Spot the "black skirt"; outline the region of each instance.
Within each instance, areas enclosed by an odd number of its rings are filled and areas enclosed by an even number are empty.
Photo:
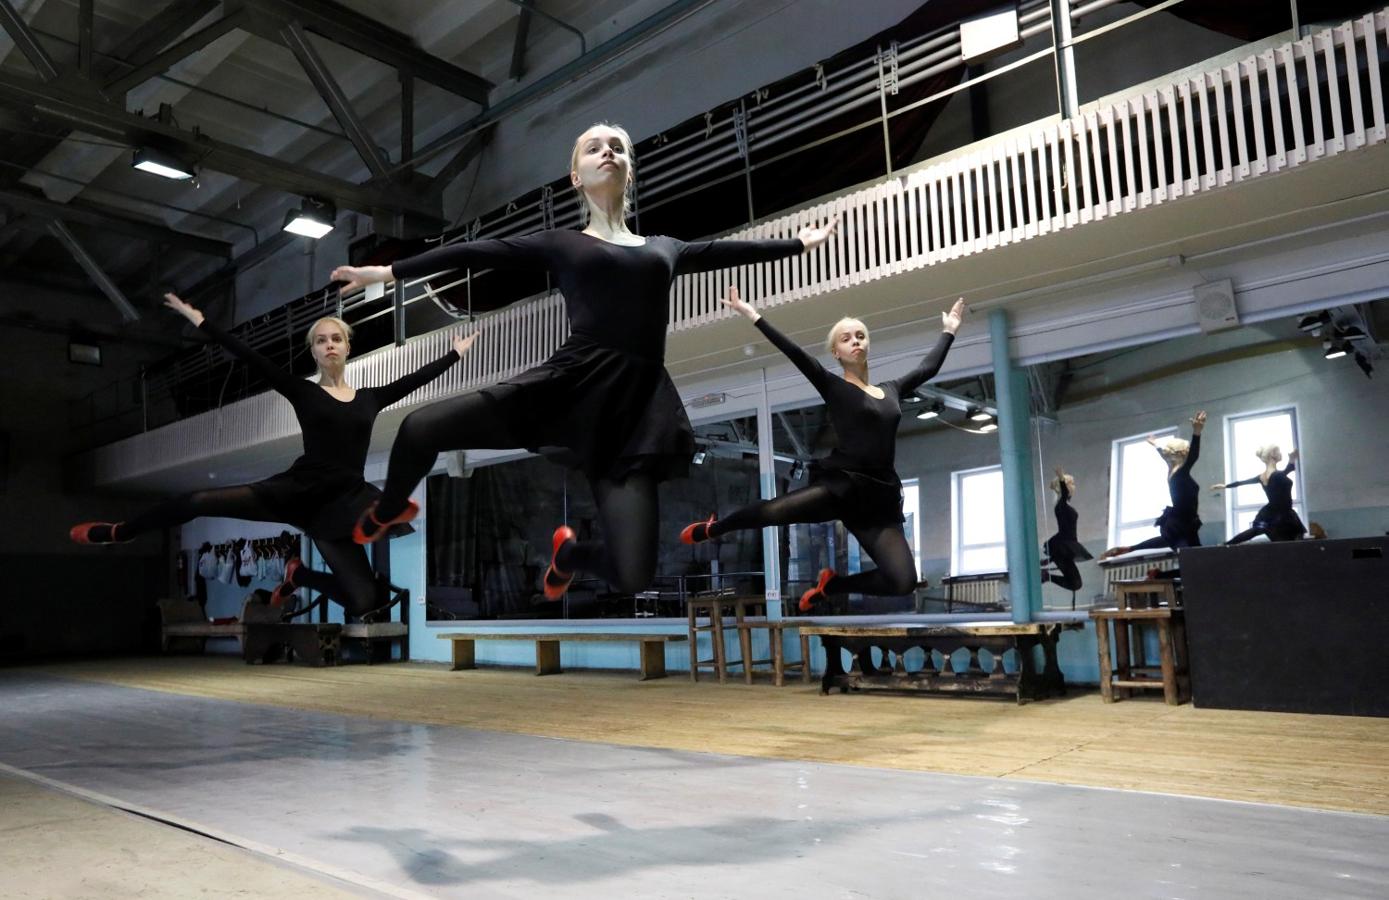
[[[1057,534],[1047,540],[1047,553],[1052,560],[1067,560],[1080,561],[1089,560],[1093,558],[1090,552],[1078,540],[1064,539]]]
[[[838,502],[840,520],[850,529],[857,527],[901,527],[904,521],[901,482],[894,471],[871,471],[841,467],[826,460],[811,462],[809,485],[826,487]]]
[[[1287,541],[1300,539],[1306,532],[1306,528],[1294,509],[1286,507],[1280,508],[1270,505],[1266,505],[1257,512],[1252,526],[1265,533],[1272,541]]]
[[[560,464],[581,471],[590,479],[620,481],[635,473],[651,474],[658,480],[685,477],[695,448],[694,435],[681,399],[662,362],[599,345],[586,337],[571,336],[546,362],[480,392],[520,445]]]
[[[1176,508],[1168,506],[1154,524],[1159,528],[1161,536],[1168,547],[1175,549],[1200,546],[1199,529],[1202,523],[1198,515],[1183,516]]]
[[[334,540],[350,538],[354,525],[365,510],[380,497],[381,491],[360,476],[330,468],[311,465],[297,466],[249,486],[259,499],[276,514],[279,519],[315,539]],[[396,525],[389,530],[388,536],[393,538],[412,533],[414,529],[408,525]]]

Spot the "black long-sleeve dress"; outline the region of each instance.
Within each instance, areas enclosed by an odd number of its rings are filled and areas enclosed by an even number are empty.
[[[1168,479],[1168,483],[1171,505],[1167,507],[1154,523],[1160,529],[1160,536],[1135,545],[1132,549],[1150,549],[1163,546],[1175,549],[1200,546],[1199,529],[1202,523],[1198,514],[1199,486],[1189,472],[1199,457],[1201,434],[1193,434],[1186,460]]]
[[[1051,575],[1051,581],[1071,590],[1079,590],[1083,583],[1076,562],[1091,559],[1092,555],[1078,540],[1078,512],[1069,504],[1070,494],[1064,479],[1059,479],[1058,498],[1053,510],[1057,521],[1057,532],[1049,538],[1046,544],[1047,555],[1060,571],[1061,576]]]
[[[460,358],[452,348],[437,360],[383,386],[358,388],[351,401],[338,400],[317,384],[292,375],[205,318],[199,329],[268,380],[273,389],[291,403],[302,432],[303,452],[286,471],[248,485],[259,499],[282,521],[301,529],[312,538],[333,539],[348,538],[359,516],[381,493],[363,477],[373,424],[381,411],[442,374]]]
[[[803,252],[801,240],[707,241],[688,243],[670,237],[650,236],[639,246],[618,245],[575,230],[548,230],[525,236],[450,244],[392,264],[395,277],[416,278],[444,270],[474,267],[512,268],[535,267],[550,270],[565,301],[571,336],[542,364],[480,391],[514,445],[538,452],[595,478],[618,481],[635,472],[647,472],[659,479],[685,476],[694,448],[693,433],[678,393],[663,365],[671,284],[678,275],[775,260]]]
[[[1265,534],[1273,541],[1298,540],[1307,531],[1293,505],[1292,497],[1293,483],[1290,475],[1295,469],[1295,462],[1290,461],[1282,470],[1273,470],[1265,484],[1258,476],[1224,485],[1228,489],[1259,483],[1264,490],[1267,502],[1256,514],[1250,528],[1231,539],[1228,543],[1240,543],[1259,534]]]
[[[826,368],[762,317],[755,326],[801,371],[824,400],[839,443],[829,455],[812,463],[810,470],[811,485],[823,484],[844,507],[840,518],[848,527],[898,525],[902,522],[901,481],[895,469],[896,432],[902,416],[901,399],[938,373],[955,336],[944,331],[935,345],[909,374],[875,385],[884,392],[881,400]]]

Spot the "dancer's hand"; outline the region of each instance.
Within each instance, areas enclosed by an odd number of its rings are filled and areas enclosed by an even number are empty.
[[[1065,474],[1062,466],[1057,466],[1054,471],[1058,479],[1063,479]]]
[[[1289,452],[1288,459],[1289,463],[1294,463],[1298,461],[1299,457],[1299,451],[1295,449]]]
[[[942,312],[942,331],[950,334],[955,335],[962,324],[966,309],[964,299],[959,297],[948,312]]]
[[[1226,486],[1223,484],[1214,484],[1209,487],[1212,492],[1219,492],[1225,490]]]
[[[330,280],[342,283],[339,293],[348,291],[371,284],[388,282],[394,279],[390,266],[339,266],[330,273]]]
[[[1193,434],[1197,435],[1201,434],[1207,418],[1207,413],[1203,410],[1198,412],[1190,421],[1191,422]]]
[[[184,301],[171,291],[164,295],[165,306],[179,313],[195,326],[200,326],[204,320],[204,316],[202,312]]]
[[[730,286],[726,297],[720,300],[722,305],[737,312],[754,323],[761,318],[760,314],[749,304],[741,299],[737,286]]]
[[[807,252],[821,245],[831,236],[838,224],[840,217],[837,213],[824,227],[820,228],[809,226],[804,227],[799,231],[798,236]]]
[[[453,336],[452,341],[452,345],[454,350],[461,359],[469,350],[475,341],[480,331],[475,330],[466,337],[461,337],[457,335]]]
[[[1155,436],[1153,434],[1149,434],[1146,438],[1146,442],[1151,446],[1156,447],[1157,443]]]

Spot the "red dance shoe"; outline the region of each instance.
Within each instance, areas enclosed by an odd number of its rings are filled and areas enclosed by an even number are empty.
[[[417,517],[420,511],[418,503],[410,499],[403,510],[394,517],[384,522],[378,520],[375,514],[377,503],[372,503],[362,514],[353,528],[353,541],[359,544],[370,544],[380,539],[394,525],[408,523]]]
[[[282,606],[294,592],[295,586],[293,582],[294,576],[298,569],[303,565],[299,557],[293,557],[286,563],[284,579],[282,583],[276,587],[271,596],[270,605],[277,607]]]
[[[554,531],[552,538],[552,561],[544,576],[543,587],[543,592],[546,599],[552,601],[558,600],[564,595],[574,578],[574,573],[563,573],[558,568],[556,562],[559,551],[565,543],[576,540],[576,535],[572,528],[566,525],[562,525]]]
[[[798,606],[800,612],[805,613],[810,612],[817,603],[823,602],[826,598],[825,589],[830,580],[834,578],[836,573],[830,568],[823,568],[819,574],[816,586],[808,590],[801,596]]]
[[[707,520],[693,523],[685,527],[680,534],[680,540],[683,544],[691,545],[710,540],[709,530],[716,521],[716,515],[712,514]]]
[[[70,539],[75,543],[86,545],[94,545],[116,543],[128,543],[134,539],[115,540],[115,530],[120,523],[86,522],[72,527],[69,532]]]

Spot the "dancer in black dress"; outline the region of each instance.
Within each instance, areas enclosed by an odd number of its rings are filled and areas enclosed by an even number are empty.
[[[816,586],[803,593],[799,609],[809,611],[828,594],[900,595],[910,593],[918,580],[914,560],[903,530],[901,482],[894,468],[896,431],[901,418],[901,399],[938,373],[963,318],[966,305],[959,299],[948,313],[942,313],[942,335],[911,373],[876,385],[868,380],[869,333],[861,321],[843,318],[828,335],[827,348],[844,370],[834,375],[774,327],[731,288],[723,303],[746,317],[802,372],[823,398],[839,444],[829,456],[812,462],[810,486],[739,509],[726,517],[693,523],[682,530],[681,541],[692,545],[739,529],[841,520],[877,565],[877,569],[840,577],[830,567],[821,570]]]
[[[445,449],[528,448],[583,472],[593,489],[605,541],[579,542],[564,524],[553,533],[551,565],[545,576],[544,595],[557,600],[579,569],[601,575],[620,591],[644,591],[655,575],[657,540],[657,484],[685,474],[694,449],[693,434],[681,400],[663,365],[671,282],[676,275],[775,260],[815,248],[826,240],[834,227],[804,228],[791,240],[685,242],[667,237],[640,237],[627,229],[628,192],[634,180],[629,141],[624,130],[597,124],[578,137],[571,158],[571,180],[590,218],[585,231],[549,230],[522,237],[465,242],[441,247],[389,266],[341,267],[332,274],[348,288],[466,267],[548,268],[565,298],[571,335],[549,359],[535,368],[475,393],[442,401],[407,416],[394,442],[384,494],[354,532],[358,542],[372,542],[384,527],[412,519],[419,509],[408,496]]]
[[[1069,503],[1075,489],[1075,479],[1057,466],[1056,477],[1049,486],[1058,495],[1054,510],[1057,523],[1057,533],[1047,540],[1046,548],[1049,559],[1062,573],[1050,575],[1050,581],[1067,590],[1074,592],[1082,587],[1083,582],[1076,561],[1090,560],[1092,556],[1078,540],[1077,534],[1078,514]]]
[[[1258,476],[1226,484],[1213,485],[1212,490],[1218,491],[1247,485],[1260,484],[1268,501],[1256,514],[1250,527],[1231,538],[1226,544],[1231,545],[1242,543],[1262,534],[1272,541],[1286,541],[1299,540],[1306,532],[1306,528],[1294,509],[1292,498],[1293,482],[1290,475],[1296,468],[1298,450],[1289,453],[1287,466],[1280,470],[1276,466],[1282,459],[1281,450],[1276,444],[1259,447],[1256,454],[1267,468]]]
[[[171,527],[205,515],[291,524],[309,535],[333,573],[312,571],[293,558],[286,566],[285,581],[273,594],[277,604],[296,587],[306,587],[329,596],[354,616],[376,609],[384,600],[364,550],[350,539],[355,520],[381,493],[362,478],[373,425],[379,412],[445,372],[467,352],[477,335],[453,339],[453,347],[443,357],[380,388],[354,388],[345,381],[345,364],[350,351],[351,328],[334,316],[317,320],[305,338],[320,371],[317,383],[293,376],[211,322],[200,311],[169,293],[165,302],[205,334],[268,380],[274,390],[290,401],[302,431],[303,453],[286,471],[259,482],[183,494],[121,523],[88,522],[71,528],[70,538],[80,544],[127,542],[145,531]]]
[[[1160,534],[1136,545],[1110,548],[1102,555],[1103,559],[1138,550],[1165,548],[1175,549],[1200,546],[1199,529],[1202,524],[1198,514],[1199,487],[1189,472],[1199,457],[1201,435],[1206,419],[1206,412],[1200,411],[1191,419],[1192,437],[1189,442],[1172,436],[1160,443],[1150,435],[1147,439],[1169,465],[1168,482],[1171,503],[1154,523],[1160,530]]]

